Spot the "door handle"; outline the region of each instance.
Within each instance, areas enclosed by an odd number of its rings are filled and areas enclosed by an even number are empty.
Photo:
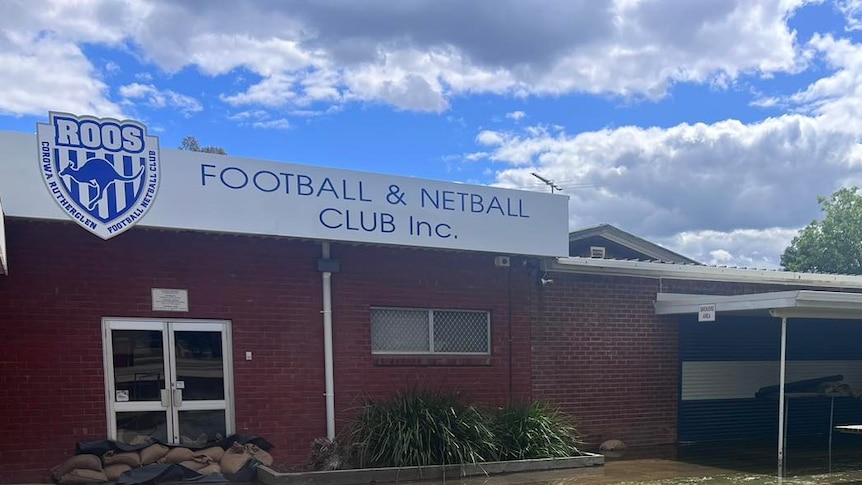
[[[178,408],[182,407],[182,397],[183,391],[180,389],[175,389],[171,392],[173,392],[173,403],[176,408]]]
[[[165,389],[161,389],[160,392],[161,403],[162,407],[167,408],[170,406],[168,391]]]

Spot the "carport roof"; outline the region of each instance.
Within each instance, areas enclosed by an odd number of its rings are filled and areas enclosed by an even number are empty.
[[[796,290],[790,291],[770,292],[728,296],[672,293],[657,293],[655,304],[656,314],[665,315],[698,314],[700,305],[715,304],[715,314],[757,315],[787,318],[862,319],[862,294],[836,291]]]

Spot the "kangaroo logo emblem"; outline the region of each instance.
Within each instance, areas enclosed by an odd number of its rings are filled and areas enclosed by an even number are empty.
[[[40,172],[50,194],[64,212],[81,226],[106,240],[128,230],[141,220],[149,210],[157,194],[160,178],[158,139],[147,134],[147,128],[139,122],[128,120],[103,119],[87,116],[76,116],[65,113],[50,112],[49,124],[37,124],[37,132]]]
[[[91,200],[87,205],[88,210],[93,210],[96,205],[103,197],[108,186],[118,181],[123,181],[130,182],[138,179],[145,169],[142,166],[134,176],[124,176],[118,173],[112,164],[106,160],[101,158],[92,158],[87,160],[84,166],[79,169],[76,162],[70,162],[69,165],[60,172],[60,176],[67,175],[80,183],[85,183],[97,189],[97,196]]]

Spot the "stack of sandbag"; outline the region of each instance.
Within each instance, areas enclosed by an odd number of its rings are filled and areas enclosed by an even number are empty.
[[[196,451],[186,448],[179,447],[171,449],[158,460],[158,463],[165,464],[177,464],[193,470],[202,475],[207,475],[222,472],[219,464],[224,454],[224,449],[218,446],[213,447]]]
[[[123,473],[133,469],[153,464],[176,464],[190,469],[202,475],[221,473],[228,475],[235,474],[241,470],[253,459],[267,466],[273,465],[273,458],[269,453],[252,443],[234,443],[227,451],[219,446],[198,450],[181,447],[170,448],[161,444],[154,444],[138,451],[108,451],[102,457],[92,454],[80,454],[71,458],[53,470],[53,477],[57,483],[65,485],[78,485],[88,483],[100,483],[118,480]]]
[[[103,470],[102,463],[98,456],[90,454],[80,454],[72,457],[56,467],[52,471],[52,477],[58,483],[63,484],[74,485],[90,483],[100,483],[108,481],[107,477]]]
[[[269,453],[252,443],[241,444],[239,443],[233,443],[233,445],[225,451],[220,463],[222,473],[229,474],[235,474],[245,467],[250,460],[254,459],[264,465],[269,467],[273,462],[273,458]]]
[[[141,466],[141,457],[140,453],[135,451],[131,452],[123,452],[109,451],[102,456],[105,475],[109,481],[115,481],[119,478],[121,474],[127,471]]]

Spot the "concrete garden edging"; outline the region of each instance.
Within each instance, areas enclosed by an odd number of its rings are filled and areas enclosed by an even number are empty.
[[[281,473],[264,466],[258,468],[257,481],[265,485],[361,485],[371,483],[390,483],[406,481],[448,479],[463,477],[534,471],[541,471],[599,466],[604,466],[604,455],[584,452],[582,456],[558,458],[488,462],[476,464],[393,468],[375,468],[323,471]]]

